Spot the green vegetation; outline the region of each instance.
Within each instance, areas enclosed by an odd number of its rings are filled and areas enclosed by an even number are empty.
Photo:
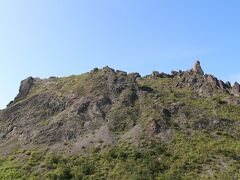
[[[204,134],[197,133],[193,136],[189,137],[182,133],[178,133],[172,141],[168,144],[162,144],[159,140],[151,141],[146,139],[137,147],[124,144],[119,144],[118,146],[110,148],[103,152],[100,152],[96,149],[92,149],[89,155],[64,156],[60,154],[49,153],[45,154],[35,151],[31,152],[27,151],[19,151],[5,159],[1,159],[0,168],[0,179],[76,179],[202,179],[213,178],[217,179],[224,178],[231,179],[240,175],[240,144],[233,139],[226,138],[222,138],[217,141]]]

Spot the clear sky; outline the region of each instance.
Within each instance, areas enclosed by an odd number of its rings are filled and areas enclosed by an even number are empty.
[[[200,59],[205,72],[214,74],[220,79],[232,81],[236,80],[240,81],[240,7],[240,1],[236,0],[0,0],[0,108],[4,108],[6,104],[16,96],[21,80],[29,76],[45,78],[51,76],[64,76],[83,73],[97,67],[102,67],[106,65],[129,72],[139,72],[143,75],[149,74],[154,70],[169,72],[173,70],[190,69],[196,59]]]

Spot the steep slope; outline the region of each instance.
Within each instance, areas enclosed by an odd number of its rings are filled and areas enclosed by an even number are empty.
[[[166,179],[199,178],[216,177],[235,178],[239,177],[240,161],[240,101],[239,96],[240,90],[238,82],[232,87],[230,83],[225,83],[212,75],[205,75],[198,60],[190,71],[172,71],[172,75],[154,71],[150,76],[142,77],[137,73],[128,74],[122,71],[116,71],[108,67],[101,69],[95,69],[88,73],[72,77],[42,79],[30,77],[21,82],[19,93],[13,102],[11,102],[5,110],[0,111],[0,152],[3,158],[0,164],[0,178],[16,178],[21,177],[25,178],[56,179],[80,179],[84,178],[95,179]]]

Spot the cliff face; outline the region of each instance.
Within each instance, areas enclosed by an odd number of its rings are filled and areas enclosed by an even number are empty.
[[[41,152],[48,153],[52,152],[73,155],[89,152],[93,148],[98,148],[99,153],[120,145],[127,143],[129,147],[141,147],[142,151],[149,151],[150,147],[143,148],[142,143],[155,141],[154,146],[163,146],[167,148],[171,160],[173,164],[181,160],[183,164],[178,164],[179,168],[188,168],[178,173],[191,174],[191,168],[199,171],[196,176],[207,177],[219,172],[230,172],[230,167],[235,177],[240,163],[240,145],[239,141],[240,135],[240,108],[239,89],[236,82],[232,88],[230,83],[225,83],[212,75],[205,75],[198,60],[190,71],[174,71],[170,74],[155,72],[151,75],[142,78],[138,73],[128,74],[122,71],[116,71],[108,67],[97,69],[83,75],[60,78],[52,77],[48,79],[42,79],[29,77],[21,82],[19,93],[14,101],[10,103],[6,109],[0,112],[0,153],[8,158],[16,149],[25,150],[37,149]],[[199,152],[203,161],[198,160],[199,167],[192,167],[190,161],[195,158],[190,155],[184,162],[184,155],[188,154],[188,150],[195,153]],[[171,168],[166,166],[165,173],[170,172]],[[202,157],[204,153],[209,153],[209,157]],[[181,152],[175,152],[177,147]],[[157,174],[150,177],[156,178]],[[215,143],[215,147],[210,146]],[[234,146],[229,149],[229,145]]]

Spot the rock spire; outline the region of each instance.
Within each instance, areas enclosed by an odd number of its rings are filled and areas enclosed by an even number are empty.
[[[203,75],[204,75],[204,72],[201,67],[200,63],[201,62],[197,60],[192,69],[192,71],[198,74]]]

